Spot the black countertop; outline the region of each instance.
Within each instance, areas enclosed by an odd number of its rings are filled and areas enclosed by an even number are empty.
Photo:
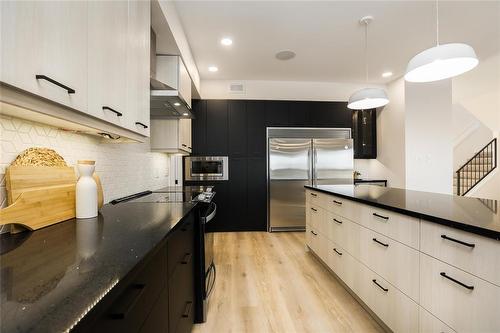
[[[306,188],[334,195],[362,203],[404,214],[466,231],[494,239],[500,240],[500,223],[499,202],[495,200],[483,199],[401,189],[368,185],[319,185],[317,186],[305,186]]]
[[[105,205],[98,217],[92,219],[70,220],[32,232],[25,232],[14,235],[1,235],[1,253],[0,257],[1,277],[1,296],[0,332],[62,332],[68,330],[80,319],[105,295],[156,247],[196,205],[195,203],[148,203],[126,202],[116,205]]]

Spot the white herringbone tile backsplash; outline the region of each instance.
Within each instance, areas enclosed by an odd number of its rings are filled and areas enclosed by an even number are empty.
[[[20,152],[31,147],[43,147],[55,149],[71,167],[80,159],[91,159],[96,161],[96,172],[100,177],[103,185],[105,202],[124,196],[145,190],[154,189],[167,186],[169,178],[169,158],[166,154],[150,152],[150,143],[109,143],[99,137],[69,132],[53,127],[17,118],[7,117],[0,114],[0,137],[1,141],[0,156],[0,207],[6,207],[5,170]]]

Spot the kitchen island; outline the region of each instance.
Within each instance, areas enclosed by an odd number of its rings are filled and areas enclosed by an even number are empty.
[[[500,330],[500,319],[497,313],[500,303],[500,218],[497,201],[366,185],[320,185],[306,187],[306,242],[308,247],[344,284],[347,289],[388,328],[396,332],[491,332]]]
[[[98,216],[92,219],[70,220],[32,232],[25,232],[13,235],[1,234],[1,332],[62,332],[71,330],[82,331],[148,331],[148,325],[152,325],[161,331],[162,324],[167,332],[168,326],[183,325],[190,328],[192,324],[192,313],[180,320],[168,322],[168,311],[178,310],[185,313],[187,307],[182,297],[192,297],[192,269],[175,269],[174,265],[183,259],[191,246],[196,203],[148,203],[126,202],[115,205],[105,205]],[[172,284],[181,281],[183,285],[176,288],[175,292],[182,304],[169,304],[167,281]],[[186,289],[188,294],[182,296],[179,291]]]

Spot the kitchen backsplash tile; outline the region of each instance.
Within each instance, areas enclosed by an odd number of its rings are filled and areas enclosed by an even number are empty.
[[[96,172],[100,177],[103,185],[105,202],[127,195],[145,190],[167,186],[169,182],[169,155],[151,152],[149,142],[143,143],[116,143],[108,142],[98,137],[70,132],[50,126],[32,122],[26,120],[0,115],[0,197],[1,207],[6,207],[5,170],[21,151],[31,147],[43,147],[55,149],[65,160],[70,165],[74,165],[78,159],[91,159],[96,160]]]

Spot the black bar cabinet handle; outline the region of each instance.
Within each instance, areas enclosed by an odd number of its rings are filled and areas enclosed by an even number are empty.
[[[373,213],[373,217],[374,216],[387,220],[389,219],[389,217],[380,215],[381,214]]]
[[[73,89],[51,78],[45,75],[38,75],[38,74],[35,76],[37,80],[45,80],[53,84],[62,88],[67,91],[68,94],[74,94],[76,91]]]
[[[388,290],[388,288],[385,288],[379,284],[376,280],[377,279],[374,279],[371,281],[384,291],[387,292]]]
[[[112,108],[108,106],[103,106],[102,109],[104,110],[108,110],[114,113],[119,117],[123,116],[123,114],[121,112],[117,111]]]
[[[441,238],[443,238],[443,239],[458,243],[459,244],[472,248],[476,247],[475,246],[475,244],[471,243],[469,243],[456,239],[449,237],[443,234],[442,236],[441,234]]]
[[[335,204],[342,205],[342,202],[334,200],[333,201]]]
[[[187,145],[185,144],[180,144],[184,147],[187,147]]]
[[[444,277],[461,286],[467,289],[472,290],[474,289],[474,286],[470,286],[463,283],[447,275],[446,274],[445,272],[441,272],[440,275]]]
[[[311,208],[312,211],[317,212],[317,209],[313,208]]]
[[[343,222],[339,220],[338,220],[335,218],[333,218],[333,222],[334,221],[339,224],[342,224]]]
[[[377,243],[385,247],[387,247],[390,245],[385,243],[384,243],[380,241],[375,238],[372,239],[372,240]]]
[[[139,122],[135,122],[136,125],[140,125],[143,126],[144,130],[145,129],[149,127],[143,123]]]
[[[313,193],[310,193],[311,196],[317,197],[317,194]]]
[[[186,253],[181,262],[181,264],[187,264],[191,261],[192,255],[191,253]]]
[[[111,319],[125,319],[128,314],[132,309],[137,301],[145,290],[146,285],[137,283],[130,286],[128,290],[124,293],[112,307],[113,309],[111,310],[109,315]]]
[[[186,304],[185,309],[182,315],[182,317],[186,318],[190,315],[193,302],[190,301],[186,302]]]
[[[311,230],[311,233],[316,236],[317,236],[317,232],[316,234],[315,232]]]
[[[342,253],[340,252],[335,248],[333,250],[340,256],[342,256]]]

